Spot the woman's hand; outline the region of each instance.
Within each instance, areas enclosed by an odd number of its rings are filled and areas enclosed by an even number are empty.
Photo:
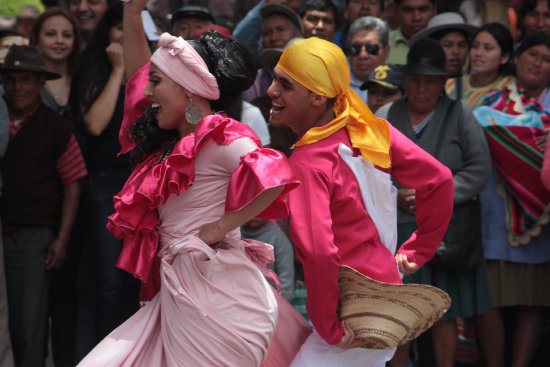
[[[416,211],[416,207],[415,190],[407,188],[402,188],[398,190],[397,202],[398,208],[402,210],[411,214],[415,215]]]
[[[202,241],[208,245],[212,245],[224,239],[226,235],[229,231],[224,229],[221,223],[221,220],[218,221],[207,223],[202,226],[199,232],[199,237]]]
[[[360,345],[360,340],[355,338],[355,334],[353,330],[349,324],[347,320],[341,323],[344,328],[344,334],[340,342],[335,345],[345,350],[349,349],[353,347],[356,347]]]
[[[122,44],[113,42],[109,44],[110,45],[106,48],[106,52],[109,59],[113,67],[113,70],[124,70],[124,64],[123,49]]]
[[[396,260],[398,264],[399,270],[402,274],[407,275],[411,274],[417,271],[420,267],[417,263],[408,260],[407,256],[403,254],[399,253],[398,252],[395,256]]]

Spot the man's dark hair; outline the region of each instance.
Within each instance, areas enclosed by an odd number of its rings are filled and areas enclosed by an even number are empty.
[[[525,31],[524,19],[528,13],[534,10],[535,10],[537,4],[539,0],[522,0],[520,4],[518,18],[518,27],[521,33],[521,37],[523,38],[526,36]],[[547,5],[550,9],[550,0],[547,0]]]
[[[384,11],[385,7],[385,0],[379,0],[379,3],[381,11]],[[348,6],[351,0],[346,0],[346,7]]]
[[[318,11],[326,12],[331,11],[333,14],[336,22],[338,15],[337,9],[333,2],[329,0],[305,0],[300,3],[298,10],[299,15],[303,18],[306,12],[311,10]]]
[[[520,22],[521,22],[528,12],[533,11],[536,7],[537,3],[541,0],[522,0],[520,4],[519,13],[519,18]],[[547,0],[547,4],[550,9],[550,0]]]
[[[404,0],[394,0],[395,5],[396,9]],[[429,0],[432,5],[436,6],[436,0]]]

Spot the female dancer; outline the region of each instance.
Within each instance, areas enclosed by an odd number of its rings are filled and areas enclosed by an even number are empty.
[[[79,58],[81,45],[80,37],[75,19],[64,10],[60,8],[50,8],[39,16],[32,30],[30,37],[30,43],[37,46],[43,53],[47,69],[61,75],[62,78],[46,81],[45,87],[41,92],[41,96],[44,103],[64,116],[68,117],[68,106],[72,73],[76,67]]]
[[[115,213],[110,217],[108,227],[117,236],[125,239],[118,265],[148,283],[155,283],[155,275],[159,275],[160,290],[153,300],[107,337],[81,362],[81,366],[164,365],[203,366],[211,365],[259,366],[266,357],[268,347],[276,325],[284,321],[290,310],[277,298],[265,280],[265,262],[272,258],[272,247],[259,242],[239,239],[239,226],[256,216],[275,217],[286,214],[286,208],[278,195],[296,185],[289,167],[282,153],[262,148],[258,138],[248,127],[216,112],[228,97],[227,91],[242,86],[240,69],[245,63],[242,58],[241,45],[214,32],[206,32],[197,43],[163,34],[159,43],[160,47],[151,58],[145,95],[154,105],[153,114],[147,113],[128,131],[129,142],[134,145],[132,157],[138,164],[121,192],[115,196]],[[307,335],[307,328],[298,316],[286,325],[296,335]],[[146,65],[131,78],[128,88],[140,85]],[[269,355],[276,358],[285,347],[278,344],[279,349]],[[290,341],[299,348],[301,338]]]

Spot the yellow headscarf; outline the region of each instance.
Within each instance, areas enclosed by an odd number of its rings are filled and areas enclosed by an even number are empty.
[[[307,145],[323,139],[345,126],[351,139],[352,146],[359,149],[364,159],[384,168],[389,168],[391,164],[389,152],[391,135],[386,121],[376,117],[353,90],[349,89],[350,79],[350,74],[345,55],[337,45],[319,38],[314,37],[296,42],[283,53],[277,65],[291,77],[306,88],[317,94],[336,99],[334,106],[335,119],[325,125],[311,128],[294,146]]]

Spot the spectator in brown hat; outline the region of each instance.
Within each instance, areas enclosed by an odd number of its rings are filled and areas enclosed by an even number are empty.
[[[263,19],[262,26],[262,50],[260,54],[260,61],[262,68],[258,72],[254,85],[243,94],[244,99],[251,102],[259,98],[267,96],[267,90],[271,82],[273,75],[273,68],[277,61],[283,49],[291,39],[302,36],[303,29],[300,17],[295,11],[288,7],[277,3],[270,3],[261,8],[260,12]],[[269,56],[265,57],[267,55],[272,55],[277,54],[276,60]]]
[[[45,69],[43,56],[35,46],[12,46],[1,69],[4,79],[5,97],[10,118],[10,141],[2,163],[1,171],[4,183],[3,195],[0,201],[0,212],[2,220],[6,278],[9,310],[9,324],[15,362],[19,366],[39,366],[44,364],[47,336],[49,270],[59,267],[64,260],[70,231],[78,205],[80,188],[78,179],[87,174],[80,149],[72,132],[72,123],[62,117],[41,102],[39,94],[47,79],[52,79],[60,76]]]

